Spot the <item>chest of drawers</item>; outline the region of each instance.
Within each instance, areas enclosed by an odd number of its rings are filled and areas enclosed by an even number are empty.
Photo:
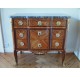
[[[68,17],[66,16],[26,16],[28,17],[24,16],[12,16],[12,25],[13,33],[14,49],[14,53],[16,64],[18,64],[18,59],[17,52],[20,51],[28,50],[36,54],[44,54],[48,52],[53,50],[53,51],[55,50],[62,53],[62,63],[64,62],[65,56],[65,43],[66,33],[67,27]]]

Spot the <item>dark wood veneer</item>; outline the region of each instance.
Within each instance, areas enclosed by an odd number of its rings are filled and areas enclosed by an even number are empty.
[[[23,52],[21,51],[29,50],[34,53],[36,53],[34,54],[38,53],[44,54],[50,51],[51,50],[57,50],[58,52],[62,52],[62,63],[64,62],[65,56],[65,43],[66,35],[67,23],[67,19],[63,18],[56,18],[58,17],[52,18],[53,17],[49,18],[51,17],[47,18],[12,18],[12,27],[13,33],[14,49],[14,53],[16,64],[18,64],[18,60],[17,53],[19,51]],[[40,21],[41,25],[38,25],[38,21]]]

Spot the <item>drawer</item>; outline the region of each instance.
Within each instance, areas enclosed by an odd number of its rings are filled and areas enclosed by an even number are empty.
[[[44,40],[31,40],[30,45],[31,47],[29,48],[34,49],[49,49],[49,42],[46,38],[45,42]]]
[[[52,47],[50,48],[55,49],[63,49],[63,40],[52,40],[51,44],[52,42]]]
[[[34,26],[32,27],[36,26],[38,27],[43,26],[50,26],[50,18],[29,18],[29,26]]]
[[[27,19],[28,18],[14,18],[14,28],[23,28],[27,27],[27,22],[28,24]]]
[[[52,39],[64,39],[64,35],[65,31],[63,30],[54,30],[56,29],[52,30]]]
[[[53,18],[52,26],[59,27],[66,27],[67,23],[66,19],[62,18]]]
[[[16,42],[17,47],[15,48],[20,49],[27,49],[28,48],[28,44],[26,39],[23,40],[17,39]]]
[[[31,49],[49,49],[49,30],[30,30],[30,45]]]
[[[44,38],[48,39],[49,35],[49,30],[30,30],[30,39],[46,39]]]
[[[27,39],[27,30],[25,29],[16,29],[16,39]]]
[[[15,40],[16,48],[19,49],[27,49],[28,47],[28,37],[27,30],[25,29],[15,29],[15,38],[16,42]]]

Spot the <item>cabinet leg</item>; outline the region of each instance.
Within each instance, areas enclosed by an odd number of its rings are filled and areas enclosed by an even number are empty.
[[[65,52],[66,51],[62,52],[62,65],[65,66],[64,64],[65,56]]]
[[[14,55],[16,63],[16,65],[18,65],[18,61],[17,52],[18,51],[14,50]]]
[[[22,51],[20,51],[20,54],[22,54]]]
[[[58,53],[59,54],[60,54],[59,50]]]

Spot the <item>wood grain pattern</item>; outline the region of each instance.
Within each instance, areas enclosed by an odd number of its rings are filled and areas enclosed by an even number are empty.
[[[45,49],[49,49],[49,30],[30,30],[30,43],[31,49]],[[39,44],[43,45],[39,48],[38,45]],[[41,32],[41,35],[38,35],[38,32]]]
[[[16,39],[26,39],[26,41],[28,36],[27,35],[27,30],[25,29],[16,29]],[[23,35],[23,37],[20,37],[20,33],[24,34]]]
[[[64,39],[64,30],[58,29],[60,30],[57,30],[53,29],[52,32],[52,38],[55,39]]]
[[[41,21],[42,22],[42,26],[46,26],[44,27],[49,26],[50,26],[50,18],[29,18],[29,26],[32,27],[30,26],[34,27],[32,26],[37,27],[41,27],[39,26],[38,25],[38,21]]]
[[[14,18],[14,23],[13,21],[14,25],[14,28],[26,28],[28,23],[27,20],[27,18]],[[22,21],[23,24],[21,26],[17,23],[20,21]]]
[[[63,52],[62,55],[63,53],[62,58],[62,64],[65,58],[65,51],[64,47],[65,43],[65,37],[67,26],[67,19],[63,18],[64,17],[60,18],[57,18],[53,17],[55,18],[49,17],[51,18],[40,17],[42,18],[38,17],[34,18],[33,17],[31,18],[15,18],[11,19],[13,20],[12,24],[13,26],[14,42],[14,47],[15,45],[14,52],[14,53],[16,64],[18,61],[17,51],[19,50],[23,51],[21,50],[26,50],[28,49],[32,51],[30,52],[36,52],[32,50],[37,50],[42,53],[47,52],[45,51],[43,50],[47,50],[48,53],[49,50],[58,50],[59,52]]]
[[[5,53],[0,53],[0,68],[80,68],[80,62],[73,53],[66,53],[65,61],[64,62],[65,66],[62,66],[61,61],[61,56],[63,55],[59,54],[49,54],[41,55],[27,54],[29,53],[26,54],[25,52],[25,55],[23,51],[23,54],[19,54],[18,52],[18,61],[19,59],[17,67],[15,62],[13,53],[9,53],[3,54]]]
[[[27,49],[28,47],[28,41],[27,30],[25,29],[17,29],[15,30],[16,34],[16,45],[17,47],[15,48],[20,49]],[[22,41],[24,44],[22,47],[20,44]],[[23,35],[23,37],[20,37],[20,33],[24,34]]]
[[[66,19],[60,18],[53,18],[52,26],[53,26],[58,27],[63,27],[66,26],[64,27],[68,26],[65,24],[67,23]],[[56,25],[57,21],[60,21],[62,23],[58,26],[57,25],[57,23]]]
[[[28,48],[26,39],[24,40],[17,39],[17,49],[27,49]],[[23,45],[20,44],[23,43]]]
[[[52,43],[51,48],[54,49],[64,49],[63,47],[64,41],[63,43],[64,38],[64,34],[65,34],[64,30],[59,29],[61,30],[55,29],[52,30],[52,34],[51,45]],[[56,46],[56,43],[60,44],[58,45],[60,46]]]
[[[54,40],[56,39],[52,40],[52,49],[63,49],[63,40]],[[59,43],[59,46],[56,46],[56,43]]]

